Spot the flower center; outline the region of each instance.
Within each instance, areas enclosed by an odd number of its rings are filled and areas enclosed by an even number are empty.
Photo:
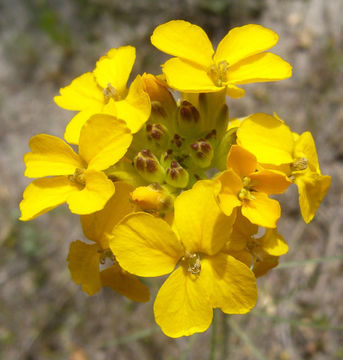
[[[305,158],[299,158],[291,164],[291,170],[294,171],[302,171],[306,169],[307,169],[308,165],[307,163],[307,159]]]
[[[207,73],[211,78],[216,86],[218,87],[222,87],[228,80],[227,72],[229,68],[229,63],[228,65],[227,61],[223,60],[216,64],[212,64],[209,69]]]
[[[69,175],[68,178],[71,182],[82,187],[83,188],[85,187],[86,183],[84,176],[84,169],[78,168],[76,168],[74,173],[73,175]]]
[[[109,82],[107,86],[103,91],[105,104],[107,104],[112,97],[115,101],[119,101],[121,98],[116,89],[115,89]]]
[[[197,253],[190,253],[186,252],[186,253],[181,260],[185,263],[187,267],[187,271],[194,275],[199,275],[201,270],[201,266],[200,255]]]
[[[105,249],[99,249],[97,250],[100,255],[100,257],[99,261],[101,265],[104,265],[106,263],[106,259],[109,259],[113,262],[111,263],[115,263],[116,260],[115,257],[112,252],[109,248]]]
[[[255,198],[255,197],[252,192],[250,186],[251,188],[251,180],[249,177],[245,177],[242,179],[243,187],[240,192],[239,191],[238,197],[241,201],[246,200],[254,200]]]

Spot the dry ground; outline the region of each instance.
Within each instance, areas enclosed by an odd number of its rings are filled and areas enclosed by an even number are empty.
[[[111,0],[0,0],[0,285],[0,358],[7,360],[42,360],[65,359],[75,360],[184,359],[207,359],[211,345],[215,348],[212,359],[338,360],[343,358],[343,284],[342,279],[343,259],[343,140],[342,136],[343,118],[343,2],[339,0],[166,0],[162,1],[150,0],[125,1]],[[280,222],[280,230],[290,245],[290,252],[281,259],[281,265],[259,281],[259,298],[257,307],[248,315],[227,317],[217,312],[215,331],[176,340],[166,338],[153,323],[152,302],[145,304],[134,304],[107,289],[89,298],[71,281],[65,261],[70,241],[82,237],[77,216],[71,216],[63,206],[29,223],[18,222],[18,203],[28,180],[24,178],[23,154],[28,150],[28,138],[40,132],[61,136],[71,114],[56,107],[52,99],[58,89],[83,72],[91,70],[97,58],[113,47],[129,44],[137,46],[136,72],[148,71],[158,73],[160,64],[164,59],[149,43],[149,37],[156,24],[176,18],[189,20],[205,28],[214,41],[218,41],[232,26],[255,22],[272,28],[280,34],[280,42],[275,51],[294,65],[294,78],[278,83],[246,86],[247,96],[240,100],[230,100],[231,116],[241,116],[254,112],[277,112],[296,132],[311,130],[316,140],[322,171],[332,176],[332,186],[314,221],[307,227],[300,218],[295,188],[282,198],[283,218]],[[151,282],[152,293],[156,293],[159,284]]]

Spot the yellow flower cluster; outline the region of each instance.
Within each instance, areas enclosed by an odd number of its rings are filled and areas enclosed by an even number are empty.
[[[173,338],[204,331],[211,325],[214,307],[228,314],[244,314],[254,307],[257,297],[256,277],[262,276],[278,264],[279,257],[288,251],[288,244],[276,229],[281,213],[279,202],[268,196],[281,194],[294,182],[298,188],[301,214],[306,223],[311,221],[330,186],[330,176],[321,174],[314,142],[310,133],[296,134],[276,115],[257,113],[241,119],[230,120],[225,96],[242,97],[245,91],[236,85],[256,82],[281,80],[291,77],[292,67],[279,56],[265,51],[277,44],[278,36],[273,31],[258,25],[248,25],[232,29],[220,42],[215,52],[205,32],[200,27],[177,19],[158,26],[151,37],[152,45],[173,57],[162,66],[163,74],[156,76],[149,74],[137,75],[127,89],[127,84],[135,59],[135,49],[131,46],[112,49],[97,62],[94,70],[82,75],[60,90],[54,101],[64,109],[78,111],[66,128],[64,139],[78,147],[78,153],[59,137],[43,134],[34,136],[30,141],[31,152],[25,155],[26,177],[37,178],[26,188],[20,205],[22,221],[31,220],[66,202],[72,213],[81,215],[81,223],[87,242],[78,240],[71,243],[67,260],[72,279],[92,296],[105,285],[134,301],[145,302],[149,300],[149,290],[137,277],[155,277],[170,274],[160,289],[154,303],[155,318],[164,333]]]

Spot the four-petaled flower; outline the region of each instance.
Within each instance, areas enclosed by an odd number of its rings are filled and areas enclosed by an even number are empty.
[[[43,177],[34,181],[25,189],[20,205],[21,213],[20,219],[24,221],[31,220],[67,201],[71,212],[78,214],[88,214],[102,209],[115,191],[114,183],[102,172],[122,158],[126,152],[132,141],[132,134],[123,121],[109,115],[99,114],[91,117],[82,128],[80,136],[79,149],[79,156],[71,147],[58,137],[42,134],[34,136],[30,141],[31,152],[27,153],[24,158],[26,166],[25,176],[33,178]]]
[[[235,214],[229,217],[225,216],[221,211],[216,202],[213,181],[198,181],[193,188],[180,194],[175,202],[175,215],[173,229],[163,220],[146,213],[134,213],[124,218],[114,230],[110,242],[110,247],[121,267],[130,272],[139,276],[148,277],[160,276],[172,272],[159,291],[154,304],[155,319],[165,334],[171,337],[178,337],[204,331],[208,328],[212,320],[213,308],[220,308],[223,312],[241,314],[248,312],[256,303],[257,293],[255,276],[249,268],[244,264],[225,252],[226,246],[229,241]]]
[[[175,57],[167,61],[162,67],[169,86],[180,91],[193,93],[204,92],[216,92],[226,88],[229,96],[234,97],[240,97],[244,95],[244,90],[235,85],[257,82],[282,80],[289,78],[292,74],[292,66],[277,55],[265,51],[274,46],[278,40],[278,35],[273,31],[258,25],[251,24],[232,29],[220,42],[215,53],[209,39],[204,31],[198,26],[182,20],[174,20],[158,26],[154,31],[151,37],[152,44],[160,50]]]
[[[128,89],[125,88],[135,60],[135,48],[131,46],[116,48],[109,50],[107,54],[99,59],[93,72],[88,72],[73,80],[70,85],[60,89],[60,95],[54,98],[57,105],[68,110],[80,111],[75,115],[66,128],[65,134],[65,138],[69,143],[78,144],[81,129],[83,125],[93,114],[102,113],[113,115],[125,121],[129,129],[134,133],[138,131],[148,119],[151,110],[150,99],[148,95],[143,88],[143,83],[140,75],[137,76]]]

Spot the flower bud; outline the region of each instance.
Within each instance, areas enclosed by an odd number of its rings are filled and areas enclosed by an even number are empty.
[[[151,101],[151,111],[150,120],[156,123],[161,123],[165,124],[168,128],[172,127],[173,121],[173,117],[176,110],[176,103],[165,82],[153,75],[144,73],[142,76],[144,90],[148,93]]]
[[[210,166],[214,153],[213,148],[210,142],[205,139],[200,139],[190,145],[190,155],[194,164],[199,167],[202,168],[206,168]]]
[[[135,156],[134,161],[134,165],[137,171],[146,181],[151,182],[163,182],[165,175],[165,171],[155,156],[151,151],[147,149],[143,149]]]
[[[199,112],[196,107],[192,105],[189,101],[183,100],[178,108],[177,119],[178,132],[182,135],[189,136],[196,136],[200,133],[202,129],[202,125]]]
[[[143,210],[149,212],[165,212],[173,208],[173,197],[167,189],[163,187],[156,183],[146,186],[141,186],[137,188],[131,193],[131,197],[134,202]]]
[[[166,177],[165,179],[166,183],[174,187],[179,188],[184,188],[188,185],[189,179],[189,175],[187,171],[175,160],[171,160],[170,167],[167,168],[166,173]]]
[[[147,92],[152,102],[156,102],[160,103],[164,107],[165,107],[167,111],[175,108],[176,104],[174,99],[168,88],[166,83],[160,80],[155,76],[151,74],[144,73],[142,76],[144,90]]]
[[[152,124],[148,123],[150,124],[146,124],[145,130],[148,141],[153,144],[153,146],[157,151],[165,149],[167,147],[169,139],[168,129],[163,125],[159,123],[157,124]]]

